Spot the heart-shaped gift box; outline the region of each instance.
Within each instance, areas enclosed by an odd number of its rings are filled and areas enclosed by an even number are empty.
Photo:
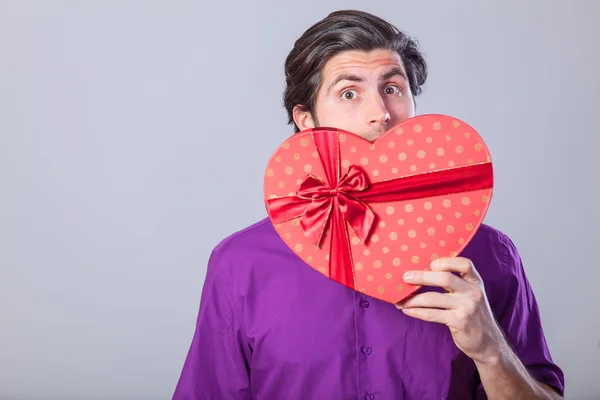
[[[493,170],[489,151],[480,135],[471,127],[459,119],[439,114],[428,114],[411,118],[392,128],[374,142],[370,142],[350,132],[333,128],[314,128],[297,133],[285,141],[273,154],[268,163],[264,178],[264,198],[269,217],[280,237],[308,265],[336,282],[383,301],[397,303],[414,293],[420,287],[403,283],[402,277],[406,270],[427,270],[436,258],[458,256],[471,240],[482,222],[490,204],[493,187]]]

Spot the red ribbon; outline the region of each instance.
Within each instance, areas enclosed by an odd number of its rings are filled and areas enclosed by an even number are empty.
[[[301,224],[306,236],[310,238],[315,246],[320,247],[328,228],[332,235],[330,246],[329,276],[340,283],[352,288],[356,287],[355,283],[351,249],[347,228],[348,224],[361,241],[367,241],[376,218],[368,203],[391,202],[444,195],[491,188],[493,184],[493,174],[491,162],[484,163],[402,177],[370,184],[366,173],[359,166],[351,165],[342,177],[341,173],[339,139],[337,131],[315,129],[311,133],[326,175],[327,182],[309,174],[300,185],[295,195],[268,199],[266,205],[273,223],[277,224],[301,217]]]

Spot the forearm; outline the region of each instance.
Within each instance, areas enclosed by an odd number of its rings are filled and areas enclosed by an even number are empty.
[[[482,384],[488,399],[492,400],[511,399],[509,400],[530,399],[541,399],[545,400],[562,399],[560,395],[549,386],[541,383],[531,376],[523,364],[505,342],[500,350],[493,356],[484,362],[479,360],[475,362],[479,373]]]

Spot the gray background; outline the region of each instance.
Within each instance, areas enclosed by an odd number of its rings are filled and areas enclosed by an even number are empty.
[[[265,216],[262,200],[262,178],[266,162],[274,148],[292,133],[281,105],[284,59],[297,37],[310,25],[336,8],[360,8],[381,15],[420,40],[431,70],[425,93],[418,101],[418,113],[446,113],[467,121],[484,136],[495,161],[496,190],[486,222],[508,234],[517,243],[539,302],[552,355],[567,375],[567,399],[600,399],[600,263],[597,257],[600,221],[598,168],[600,72],[599,1],[421,1],[328,1],[304,2],[255,0],[232,2],[66,1],[0,1],[0,399],[164,399],[172,396],[193,332],[208,254],[219,239]]]

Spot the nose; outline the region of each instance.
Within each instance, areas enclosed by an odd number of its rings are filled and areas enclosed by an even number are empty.
[[[369,101],[368,114],[367,113],[368,122],[370,126],[375,128],[380,127],[385,127],[390,120],[390,115],[387,109],[384,101],[382,97],[378,94],[373,96]]]

